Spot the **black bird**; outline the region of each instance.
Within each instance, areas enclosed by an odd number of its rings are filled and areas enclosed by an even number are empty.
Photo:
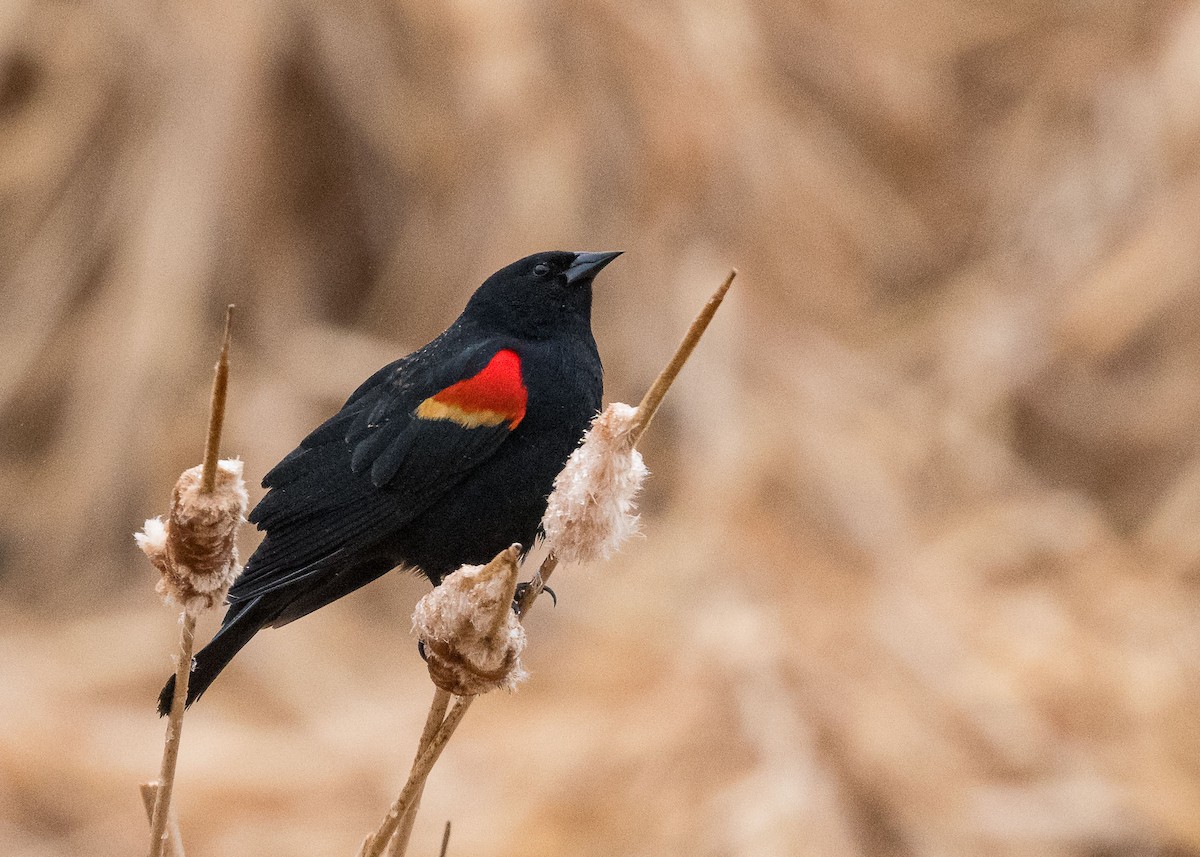
[[[483,564],[514,542],[530,547],[536,540],[553,481],[602,404],[602,367],[590,325],[593,277],[620,253],[545,252],[524,258],[496,272],[479,287],[456,322],[421,349],[378,370],[351,395],[339,412],[312,432],[263,478],[267,493],[248,518],[267,534],[228,593],[229,608],[218,633],[196,657],[186,699],[189,705],[204,692],[233,657],[261,628],[282,626],[348,594],[398,566],[420,571],[435,585],[463,564]],[[159,695],[159,714],[168,713],[176,685],[173,675]]]

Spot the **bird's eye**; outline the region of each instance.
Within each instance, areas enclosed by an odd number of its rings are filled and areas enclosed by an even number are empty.
[[[545,263],[540,263],[535,266],[533,270],[536,275],[540,276],[544,276],[549,273],[550,267]]]

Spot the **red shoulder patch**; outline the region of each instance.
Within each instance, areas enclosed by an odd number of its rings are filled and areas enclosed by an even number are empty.
[[[468,428],[499,425],[507,422],[510,430],[516,428],[525,415],[528,393],[523,382],[519,355],[511,349],[503,349],[497,353],[479,373],[444,389],[420,403],[415,412],[419,418],[435,420],[450,420]]]

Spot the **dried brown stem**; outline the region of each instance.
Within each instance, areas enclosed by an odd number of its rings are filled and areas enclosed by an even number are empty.
[[[235,305],[229,304],[226,309],[223,340],[222,347],[215,367],[210,404],[210,412],[202,474],[201,493],[212,493],[215,483],[220,441],[223,424],[227,394],[232,315]]]
[[[435,686],[435,692],[414,760],[414,766],[429,746],[445,718],[451,696],[449,692]],[[402,857],[406,853],[423,792],[423,782],[409,810],[405,814],[401,826],[391,841],[387,853],[391,857]]]
[[[405,815],[414,805],[414,801],[420,793],[429,774],[475,697],[459,697],[432,739],[414,763],[406,784],[377,831],[366,839],[358,857],[381,857],[389,841],[398,829]]]
[[[182,615],[175,689],[168,721],[155,803],[151,819],[150,857],[162,857],[168,838],[167,829],[171,803],[193,655],[196,618],[186,609]],[[212,493],[215,485],[220,439],[224,417],[227,393],[229,365],[228,361],[233,305],[229,305],[226,310],[222,348],[215,367],[200,493]]]
[[[185,610],[182,619],[175,689],[167,727],[156,798],[151,820],[151,857],[163,857],[168,837],[167,824],[169,816],[181,736],[182,725],[194,646],[195,617]]]
[[[405,786],[378,830],[364,841],[358,857],[381,857],[395,835],[388,857],[404,857],[422,792],[429,773],[475,697],[460,697],[435,733],[430,737],[431,725],[436,722],[439,697],[436,693],[417,756]],[[631,443],[636,443],[644,433],[667,392],[696,347],[724,298],[737,273],[735,268],[727,277],[693,321],[671,360],[656,379],[638,406],[638,415],[630,431]],[[557,556],[552,551],[545,558],[517,606],[518,619],[526,615],[559,563]],[[443,857],[448,846],[450,825],[447,823],[442,845]]]
[[[172,857],[185,857],[182,841],[177,819],[173,812],[169,815],[167,828],[168,832],[169,852]],[[159,790],[157,781],[141,784],[140,789],[148,821],[152,822],[157,795]]]
[[[690,326],[672,358],[647,391],[638,406],[638,414],[630,431],[631,441],[635,445],[649,425],[667,392],[693,352],[727,293],[737,273],[736,269],[732,269],[722,284],[710,298]]]
[[[666,394],[695,349],[737,275],[737,269],[732,269],[724,281],[709,299],[693,321],[668,364],[663,369],[644,395],[637,408],[637,415],[630,430],[630,443],[635,445],[648,427]],[[544,589],[548,579],[560,562],[552,551],[543,561],[537,573],[523,593],[517,611],[518,617],[523,618]]]
[[[447,853],[451,830],[451,823],[448,819],[445,826],[441,845],[439,853],[439,857],[446,857]]]

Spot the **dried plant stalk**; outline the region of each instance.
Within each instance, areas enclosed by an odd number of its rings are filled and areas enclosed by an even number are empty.
[[[222,346],[214,372],[213,384],[210,399],[210,413],[203,464],[202,493],[208,494],[213,491],[217,472],[220,438],[223,425],[227,395],[232,316],[234,305],[230,304],[226,308]]]
[[[430,728],[437,721],[439,703],[445,708],[440,687],[435,694],[421,739],[417,755],[405,786],[377,831],[366,837],[358,857],[382,857],[386,852],[389,857],[404,857],[425,783],[432,768],[476,696],[461,696],[435,732]],[[698,343],[723,300],[737,273],[735,268],[729,274],[692,323],[672,358],[643,397],[632,420],[624,431],[631,448],[644,433],[666,394]],[[545,583],[560,562],[552,551],[547,555],[530,584],[523,592],[515,612],[518,619],[523,618],[545,587]],[[443,855],[448,844],[449,822],[441,844]]]
[[[422,791],[428,775],[475,698],[471,696],[458,698],[433,737],[414,763],[405,786],[389,811],[379,829],[366,838],[358,857],[382,857],[389,841],[399,828],[405,816],[414,806]],[[396,851],[397,857],[403,857],[403,852]]]
[[[427,749],[442,723],[450,695],[472,696],[502,687],[511,688],[526,675],[520,664],[520,656],[525,644],[525,632],[511,608],[517,583],[520,545],[515,544],[499,554],[485,567],[462,567],[419,601],[414,613],[414,625],[425,648],[430,677],[437,688],[419,745],[417,758]],[[387,853],[392,856],[405,854],[424,786],[422,781],[401,820],[400,828],[391,840]]]
[[[689,327],[672,358],[644,395],[637,409],[638,415],[630,431],[632,443],[636,445],[653,418],[665,396],[696,347],[726,295],[737,273],[737,269],[732,269],[723,282],[710,298]]]
[[[636,409],[636,413],[628,429],[628,444],[634,447],[649,425],[667,393],[694,350],[724,299],[737,274],[737,269],[732,269],[723,282],[713,294],[689,327],[671,359],[644,395]],[[528,586],[524,589],[518,608],[518,616],[523,618],[545,587],[546,582],[559,564],[559,558],[552,550],[545,558]]]
[[[194,647],[195,615],[185,611],[182,615],[175,691],[165,737],[164,748],[151,824],[151,857],[163,857],[168,837],[167,827],[180,744],[188,681]]]
[[[435,686],[435,692],[414,760],[414,766],[433,739],[444,720],[450,702],[451,694],[447,691]],[[405,813],[400,828],[391,840],[387,852],[388,857],[402,857],[406,852],[422,797],[424,784],[422,783],[416,794],[410,807]]]
[[[168,820],[171,816],[171,803],[194,648],[195,623],[201,604],[184,597],[181,602],[183,607],[174,693],[165,736],[164,749],[151,817],[150,857],[163,857],[170,839],[178,839],[178,830],[172,838],[168,830]],[[199,495],[210,495],[214,491],[219,465],[217,455],[223,423],[227,390],[229,346],[231,337],[232,305],[226,311],[222,348],[215,368],[206,441],[206,451],[199,484]],[[223,541],[214,546],[218,552],[228,552],[225,564],[236,565],[236,555],[232,543]],[[241,511],[238,517],[245,517],[245,489],[241,486]],[[178,569],[171,567],[170,572],[177,577]],[[240,468],[237,481],[240,485]]]
[[[178,821],[175,812],[170,812],[167,826],[168,836],[168,853],[173,857],[185,857]],[[148,822],[153,823],[154,810],[159,789],[157,781],[141,784],[140,789]]]

